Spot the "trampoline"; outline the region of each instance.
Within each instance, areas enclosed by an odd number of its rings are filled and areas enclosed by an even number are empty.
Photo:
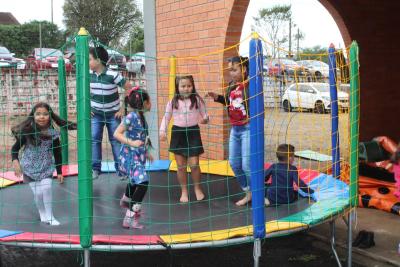
[[[348,260],[351,266],[351,226],[354,210],[357,205],[358,159],[358,79],[358,49],[355,43],[350,54],[353,64],[351,76],[352,81],[348,125],[339,127],[338,101],[337,97],[335,51],[330,48],[329,61],[332,65],[330,71],[331,114],[329,118],[323,114],[306,114],[286,112],[280,109],[280,104],[267,112],[264,96],[272,86],[282,86],[282,82],[264,81],[261,69],[263,65],[261,38],[255,34],[250,42],[249,77],[250,172],[252,200],[248,205],[240,207],[234,205],[244,194],[226,160],[226,135],[217,136],[221,127],[217,118],[215,125],[207,125],[203,142],[206,153],[201,157],[200,166],[202,172],[201,185],[206,196],[204,200],[198,202],[190,189],[189,203],[179,203],[180,188],[176,174],[176,163],[162,157],[146,167],[150,177],[149,187],[143,202],[140,223],[144,225],[144,229],[126,229],[122,227],[125,210],[118,205],[127,183],[116,176],[113,162],[103,162],[102,174],[99,179],[92,180],[91,153],[90,118],[90,101],[88,56],[89,36],[82,28],[76,39],[77,62],[76,87],[76,109],[78,129],[75,141],[69,143],[67,129],[61,129],[61,144],[63,152],[63,172],[66,177],[63,185],[54,180],[52,187],[54,216],[61,224],[57,226],[50,226],[40,222],[29,185],[20,183],[13,176],[11,166],[4,166],[0,175],[1,186],[0,195],[0,244],[55,249],[71,249],[84,251],[85,266],[90,266],[90,250],[113,251],[134,251],[183,249],[230,245],[254,241],[254,261],[257,266],[261,251],[261,239],[294,233],[328,221],[331,225],[331,244],[337,263],[341,265],[335,250],[335,220],[340,216],[348,215]],[[271,163],[276,161],[276,147],[281,143],[291,143],[297,147],[303,159],[296,162],[299,177],[316,192],[310,196],[298,189],[299,199],[292,203],[264,207],[265,180],[264,171]],[[149,135],[159,152],[164,148],[158,141],[158,119],[149,122]],[[60,108],[64,119],[68,118],[65,81],[59,83]],[[176,57],[168,59],[170,66],[170,77],[176,77]],[[73,159],[68,155],[69,145],[73,145],[79,157]],[[198,62],[217,62],[215,58],[208,59],[209,54],[201,57]],[[238,46],[226,48],[222,53],[234,54]],[[345,153],[339,154],[343,143],[339,144],[340,137],[345,138]],[[174,82],[170,79],[169,94],[173,96]],[[65,73],[59,64],[59,79],[65,78]],[[349,168],[341,169],[341,163],[348,163]],[[182,58],[183,69],[187,64],[187,58]],[[346,128],[345,134],[338,136],[342,128]],[[294,125],[297,117],[304,118]],[[158,91],[156,86],[148,90]],[[217,113],[210,109],[209,114]],[[221,116],[224,111],[219,107]],[[148,78],[155,80],[155,75]],[[310,138],[314,135],[320,138]]]
[[[149,190],[142,205],[144,212],[141,220],[145,227],[144,229],[125,229],[121,227],[124,211],[119,205],[119,200],[126,187],[126,181],[122,181],[113,173],[106,173],[93,182],[93,249],[103,249],[107,246],[115,250],[138,249],[163,249],[170,246],[187,247],[197,247],[208,246],[209,242],[230,243],[241,243],[252,234],[252,217],[251,206],[237,207],[234,202],[243,194],[233,177],[213,175],[203,175],[203,186],[208,195],[205,200],[182,204],[176,201],[180,189],[175,172],[159,171],[151,171]],[[57,197],[53,204],[54,214],[62,225],[54,227],[40,222],[38,214],[32,202],[32,193],[28,184],[22,184],[2,189],[1,196],[0,216],[1,242],[27,246],[36,246],[52,248],[79,247],[78,184],[77,176],[69,176],[62,185],[53,180],[52,194]],[[321,201],[315,202],[306,197],[292,203],[265,208],[267,233],[271,235],[279,235],[302,230],[319,223],[328,217],[331,217],[347,208],[348,198],[336,194],[328,197],[328,202],[337,201],[336,210],[325,210],[323,200],[327,190],[320,188],[323,195],[319,196]],[[321,176],[315,171],[300,170],[301,179],[311,181]],[[347,194],[345,186],[342,193]],[[326,184],[327,189],[332,185]],[[320,186],[324,183],[316,182]]]

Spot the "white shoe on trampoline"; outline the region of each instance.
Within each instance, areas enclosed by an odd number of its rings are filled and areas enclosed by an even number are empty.
[[[47,224],[48,224],[52,226],[56,226],[60,225],[60,222],[59,221],[54,218],[56,217],[52,217],[44,222]]]

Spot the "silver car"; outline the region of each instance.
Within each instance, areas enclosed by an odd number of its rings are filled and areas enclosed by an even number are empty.
[[[301,60],[296,62],[301,66],[308,68],[312,75],[315,80],[319,80],[323,78],[329,78],[329,65],[324,62],[316,60]]]
[[[145,53],[143,52],[139,52],[135,54],[131,57],[131,59],[126,63],[126,67],[129,74],[130,73],[135,74],[133,75],[139,74],[143,76],[145,73],[146,68],[145,67]]]

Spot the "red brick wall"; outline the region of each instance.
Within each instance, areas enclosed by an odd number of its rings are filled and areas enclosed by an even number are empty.
[[[395,76],[400,56],[400,50],[397,43],[399,20],[396,13],[400,8],[400,1],[388,0],[320,0],[334,18],[344,38],[346,45],[350,44],[351,40],[357,40],[360,48],[361,107],[360,130],[360,140],[366,140],[378,135],[388,135],[396,140],[399,136],[400,127],[396,124],[399,110],[399,99],[398,80]],[[157,45],[158,67],[159,113],[161,121],[167,100],[168,90],[168,57],[175,55],[179,57],[189,57],[224,49],[239,42],[243,22],[249,0],[156,0]],[[183,59],[178,61],[178,73],[189,73],[194,74],[198,91],[202,95],[209,90],[222,92],[223,83],[228,80],[227,73],[221,70],[226,67],[225,59],[235,54],[235,49],[196,59]],[[229,127],[226,119],[226,115],[220,106],[207,101],[212,121],[211,126],[202,128],[203,141],[206,145],[205,157],[219,159],[226,158],[226,150],[222,145],[226,140]],[[160,156],[167,157],[167,147],[165,143],[161,143]]]
[[[350,40],[357,40],[360,50],[361,111],[360,122],[360,140],[367,140],[379,135],[387,135],[397,141],[400,141],[400,128],[398,124],[399,119],[398,115],[400,111],[399,105],[400,99],[398,76],[400,58],[399,39],[399,30],[400,20],[397,13],[400,9],[400,1],[386,0],[374,1],[376,0],[319,0],[332,15],[338,24],[347,46]]]
[[[157,0],[156,5],[157,50],[158,64],[158,106],[160,122],[165,111],[165,106],[168,100],[168,79],[169,73],[168,58],[174,54],[177,58],[177,74],[194,74],[197,92],[203,96],[208,91],[222,93],[224,85],[228,78],[223,68],[227,68],[225,62],[227,57],[237,54],[237,49],[232,49],[228,51],[223,51],[225,47],[236,44],[240,38],[244,16],[248,5],[248,1],[219,0],[215,1],[203,0],[189,1]],[[206,100],[208,111],[211,117],[211,123],[207,126],[202,126],[202,137],[206,152],[203,156],[212,159],[226,159],[226,146],[229,124],[222,105]],[[160,142],[160,156],[165,158],[168,154],[166,142]],[[215,54],[197,57],[214,51],[220,51]],[[241,18],[239,24],[234,17]],[[235,5],[232,11],[233,2]],[[231,12],[234,16],[230,16]]]

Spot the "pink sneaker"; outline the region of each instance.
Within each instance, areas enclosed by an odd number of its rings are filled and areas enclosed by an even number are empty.
[[[128,198],[124,193],[122,197],[120,200],[120,207],[129,209],[129,203],[131,202],[131,198]]]
[[[122,223],[123,228],[132,229],[142,229],[145,227],[139,223],[139,217],[135,212],[128,210],[127,209],[126,214],[123,220],[123,225]]]

